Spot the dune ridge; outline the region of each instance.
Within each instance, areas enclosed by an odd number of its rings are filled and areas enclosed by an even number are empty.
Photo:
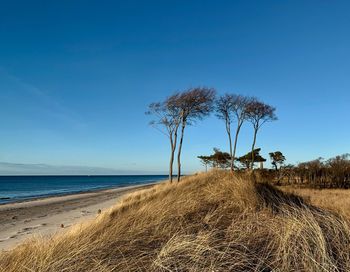
[[[115,206],[103,213],[91,222],[74,226],[66,233],[47,238],[35,237],[11,251],[0,254],[0,271],[145,271],[309,271],[350,271],[350,225],[347,219],[333,212],[314,207],[298,196],[283,192],[270,185],[256,182],[246,177],[236,177],[227,172],[214,171],[184,178],[180,183],[161,183],[150,188],[127,195]]]

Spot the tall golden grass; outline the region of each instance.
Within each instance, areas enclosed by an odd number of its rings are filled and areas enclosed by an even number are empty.
[[[346,217],[350,218],[350,189],[322,189],[302,188],[295,186],[281,186],[280,188],[285,192],[294,194],[302,197],[310,203],[315,206],[320,207],[324,209],[335,211],[336,213],[341,214]]]
[[[53,271],[211,271],[350,271],[350,225],[347,219],[329,211],[316,208],[304,202],[300,197],[280,191],[269,185],[254,182],[246,178],[238,178],[224,172],[212,172],[184,178],[179,184],[160,184],[149,189],[130,194],[109,211],[100,215],[91,223],[73,228],[67,233],[48,238],[37,238],[26,242],[13,250],[0,255],[0,271],[34,271],[38,272]]]

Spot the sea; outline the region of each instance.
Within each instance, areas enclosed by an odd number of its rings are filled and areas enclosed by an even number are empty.
[[[167,176],[163,175],[117,175],[112,176],[0,176],[0,204],[2,204],[25,201],[38,198],[43,198],[51,196],[65,195],[77,193],[93,191],[105,189],[125,187],[127,186],[147,184],[167,179]]]

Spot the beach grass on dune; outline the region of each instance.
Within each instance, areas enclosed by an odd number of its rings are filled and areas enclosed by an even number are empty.
[[[324,189],[304,188],[289,186],[282,186],[281,189],[286,192],[298,195],[302,197],[315,206],[334,211],[339,214],[345,215],[343,216],[350,218],[350,189]]]
[[[220,171],[213,172],[186,177],[178,184],[162,183],[151,188],[129,194],[107,212],[101,214],[93,222],[75,226],[66,233],[47,238],[35,238],[10,251],[0,254],[0,271],[123,271],[350,271],[350,225],[347,219],[332,212],[311,206],[298,196],[283,192],[269,185],[254,182],[247,177],[236,177],[229,173]]]

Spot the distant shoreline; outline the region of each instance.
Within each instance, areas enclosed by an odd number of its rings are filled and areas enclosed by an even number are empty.
[[[149,185],[153,185],[158,182],[151,182],[153,183],[148,183],[132,185],[124,185],[111,187],[92,189],[77,191],[70,192],[64,193],[50,194],[39,196],[34,196],[31,198],[29,197],[25,199],[15,199],[8,197],[0,198],[0,201],[10,199],[14,201],[12,201],[0,203],[0,208],[5,205],[17,204],[22,203],[26,203],[34,201],[61,197],[80,195],[87,194],[91,193],[106,192],[117,189],[121,189],[128,188],[137,187],[141,186],[141,187]]]
[[[163,175],[58,175],[33,175],[11,176],[4,176],[0,176],[0,207],[7,204],[27,202],[31,201],[59,196],[65,196],[77,194],[82,194],[113,189],[123,188],[131,186],[144,185],[160,181],[166,179],[167,176]],[[11,190],[15,184],[14,188],[21,188],[17,194],[17,189]],[[71,186],[70,181],[66,179],[71,179],[74,185]],[[105,181],[105,178],[111,178],[112,182],[109,180]],[[76,184],[76,179],[80,180]],[[45,181],[47,177],[49,181]],[[114,177],[117,178],[114,182]],[[143,180],[142,177],[146,177]],[[63,183],[61,183],[61,177]],[[54,184],[60,184],[58,186]]]
[[[158,183],[165,180],[146,184],[128,186],[83,192],[72,194],[33,199],[26,201],[11,203],[7,203],[0,205],[0,250],[9,250],[33,235],[50,235],[61,231],[72,225],[85,220],[94,218],[99,215],[99,210],[104,211],[115,205],[120,197],[126,194],[137,190],[149,188]]]

